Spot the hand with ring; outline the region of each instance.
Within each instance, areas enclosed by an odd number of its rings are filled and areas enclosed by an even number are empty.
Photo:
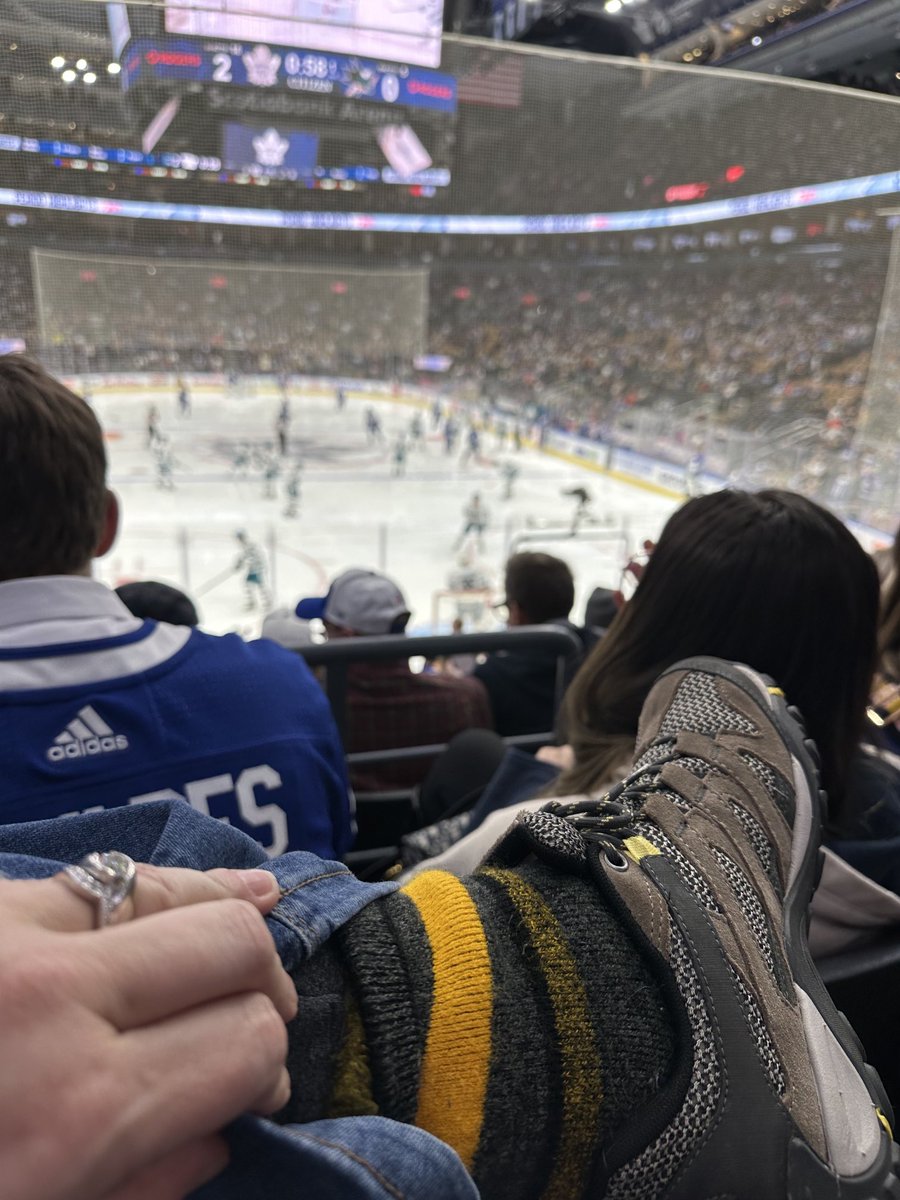
[[[228,1153],[218,1131],[243,1112],[272,1113],[284,1105],[291,1089],[284,1064],[288,1045],[285,1025],[296,1013],[296,992],[279,959],[263,917],[280,899],[278,884],[271,872],[218,870],[205,873],[132,864],[125,856],[99,855],[81,863],[95,887],[67,872],[42,881],[0,881],[0,1042],[4,1066],[0,1076],[0,1153],[3,1200],[179,1200],[224,1169]]]

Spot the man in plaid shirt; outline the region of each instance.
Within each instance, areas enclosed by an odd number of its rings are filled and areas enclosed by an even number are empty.
[[[346,753],[443,743],[464,729],[494,727],[485,685],[475,679],[412,673],[406,659],[355,664],[348,669]],[[321,618],[329,639],[358,636],[403,635],[411,613],[399,587],[385,575],[365,569],[351,569],[335,578],[326,596],[301,600],[296,611],[302,619]],[[405,761],[369,765],[351,772],[351,783],[359,793],[410,787],[422,782],[433,759],[418,758]]]

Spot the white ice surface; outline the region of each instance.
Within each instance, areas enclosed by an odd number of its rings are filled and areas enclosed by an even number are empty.
[[[263,483],[257,468],[245,479],[234,478],[230,453],[237,442],[274,445],[279,397],[274,385],[247,385],[252,394],[232,395],[209,383],[192,384],[193,413],[189,419],[178,418],[175,386],[112,389],[98,382],[91,399],[108,437],[111,481],[122,502],[123,522],[119,540],[107,558],[96,563],[96,575],[112,585],[135,578],[156,578],[184,588],[197,600],[203,627],[215,632],[236,630],[249,637],[258,634],[260,613],[244,611],[244,591],[238,574],[214,583],[237,559],[236,531],[243,528],[262,546],[269,561],[275,604],[292,606],[301,596],[323,594],[331,576],[352,565],[384,569],[402,586],[413,612],[411,628],[431,627],[434,592],[446,588],[460,556],[453,548],[460,533],[464,503],[478,490],[489,510],[490,523],[478,562],[488,575],[497,600],[502,599],[502,566],[516,535],[538,535],[520,548],[546,550],[566,560],[576,576],[577,592],[573,619],[581,620],[585,600],[595,585],[615,587],[627,556],[646,537],[654,537],[678,502],[608,478],[534,450],[498,449],[495,435],[483,434],[481,460],[461,466],[459,449],[449,458],[425,408],[421,411],[429,437],[424,451],[410,451],[405,478],[392,477],[392,449],[398,435],[409,427],[417,402],[413,397],[379,398],[349,390],[345,410],[338,412],[332,389],[291,389],[291,458],[298,454],[304,464],[299,518],[285,518],[284,476],[279,480],[277,500],[263,499]],[[174,491],[156,487],[154,459],[146,447],[146,416],[151,403],[159,407],[163,432],[171,438],[175,458]],[[550,540],[549,530],[566,531],[575,502],[560,492],[579,483],[588,488],[599,523],[585,526],[585,537]],[[367,446],[362,414],[370,403],[379,411],[386,437],[384,445]],[[513,458],[520,468],[512,501],[503,501],[499,463]],[[440,617],[444,625],[453,615],[450,604],[441,604]]]

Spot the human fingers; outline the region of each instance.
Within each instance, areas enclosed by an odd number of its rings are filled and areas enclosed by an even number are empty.
[[[111,1168],[121,1153],[133,1161],[149,1163],[196,1138],[219,1130],[245,1111],[269,1114],[284,1106],[290,1096],[290,1080],[284,1065],[287,1052],[287,1030],[270,1001],[259,993],[247,993],[184,1012],[168,1020],[121,1036],[117,1064],[127,1081],[139,1080],[141,1087],[123,1087],[115,1105],[115,1129],[110,1131],[104,1161],[111,1160]]]
[[[248,901],[264,913],[270,912],[280,897],[280,888],[272,872],[260,870],[247,871],[220,869],[202,872],[179,868],[163,868],[138,863],[135,886],[130,897],[126,898],[117,914],[118,922],[214,900],[239,899]],[[26,918],[44,927],[62,932],[82,932],[96,927],[96,903],[89,896],[81,894],[62,872],[45,880],[0,881],[0,898],[14,902]]]
[[[228,1163],[228,1148],[223,1138],[216,1136],[209,1136],[192,1142],[175,1150],[136,1174],[104,1196],[101,1200],[181,1200],[200,1186],[218,1176]],[[96,1193],[92,1192],[89,1200],[94,1200]]]
[[[260,992],[269,998],[283,1022],[297,1015],[297,991],[281,964],[271,936],[260,913],[245,901],[228,899],[160,913],[137,922],[112,927],[77,947],[79,962],[89,961],[91,970],[79,972],[70,985],[75,996],[119,1030],[134,1029],[223,997],[243,992]]]

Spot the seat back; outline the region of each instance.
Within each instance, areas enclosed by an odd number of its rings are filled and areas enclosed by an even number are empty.
[[[821,881],[812,902],[810,944],[818,969],[836,1005],[846,1015],[865,1047],[868,1060],[878,1070],[892,1103],[900,1103],[900,1022],[896,1019],[900,1006],[900,898],[863,875],[826,848]]]
[[[300,647],[297,651],[311,667],[325,670],[325,688],[342,740],[346,741],[348,726],[347,693],[347,670],[352,664],[424,657],[429,658],[517,649],[556,650],[555,709],[560,705],[570,664],[584,653],[583,641],[569,628],[549,624],[520,627],[494,632],[416,637],[396,636],[348,638]],[[399,838],[421,825],[415,791],[356,793],[358,833],[349,865],[356,861],[360,869],[370,873],[374,864],[383,859],[395,860],[399,855]],[[434,757],[446,748],[446,742],[422,746],[406,746],[351,753],[346,756],[350,768],[389,762]],[[544,732],[503,739],[508,744],[534,749],[554,741],[553,729]]]

